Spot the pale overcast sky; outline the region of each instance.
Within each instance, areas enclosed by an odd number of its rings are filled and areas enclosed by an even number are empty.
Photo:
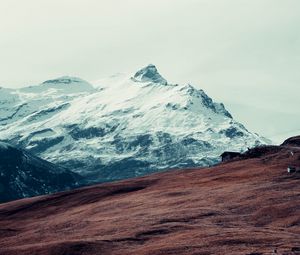
[[[190,83],[205,90],[213,99],[224,103],[237,120],[241,121],[249,129],[271,138],[277,142],[290,135],[300,134],[300,15],[300,0],[132,0],[0,0],[0,86],[12,88],[39,83],[47,79],[65,75],[73,75],[92,81],[119,72],[133,71],[150,63],[156,64],[161,74],[169,81],[176,83]]]

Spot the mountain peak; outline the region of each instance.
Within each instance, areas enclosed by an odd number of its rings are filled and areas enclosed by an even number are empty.
[[[85,92],[89,92],[94,90],[94,87],[88,82],[82,79],[77,77],[67,76],[64,76],[60,77],[48,80],[45,81],[38,86],[34,87],[34,90],[42,90],[46,88],[47,89],[49,88],[59,90],[60,92],[69,93]]]
[[[85,82],[85,81],[81,79],[76,77],[67,76],[63,76],[61,77],[49,80],[46,81],[41,84],[66,84],[77,83],[81,82],[79,83]]]
[[[149,65],[136,72],[133,78],[137,81],[142,82],[149,82],[158,83],[166,85],[167,83],[167,82],[159,73],[155,65],[151,64],[149,64]]]

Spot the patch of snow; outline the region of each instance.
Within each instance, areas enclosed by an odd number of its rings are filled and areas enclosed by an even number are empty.
[[[10,145],[6,143],[0,141],[0,150],[5,150],[9,149]]]

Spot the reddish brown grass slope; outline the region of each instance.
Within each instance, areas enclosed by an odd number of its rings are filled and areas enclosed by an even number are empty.
[[[258,157],[224,163],[212,168],[172,171],[114,183],[99,185],[53,195],[21,200],[0,205],[0,255],[22,254],[38,255],[120,254],[146,254],[150,255],[169,254],[270,254],[277,248],[277,254],[297,254],[300,249],[300,174],[287,174],[287,165],[300,165],[300,148],[291,144],[281,147],[267,150]],[[289,151],[295,152],[293,157]]]

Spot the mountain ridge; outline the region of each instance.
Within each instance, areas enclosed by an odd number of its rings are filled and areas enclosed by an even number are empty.
[[[233,119],[231,115],[222,104],[214,102],[203,90],[197,89],[191,85],[179,84],[169,84],[159,73],[155,65],[149,65],[132,75],[122,76],[116,76],[100,82],[92,89],[90,84],[82,80],[77,82],[76,78],[60,78],[48,81],[49,87],[43,85],[5,92],[5,96],[0,94],[1,103],[5,106],[0,109],[0,139],[26,149],[49,161],[74,170],[83,175],[91,182],[108,181],[132,177],[172,168],[211,165],[219,162],[219,155],[226,150],[233,150],[240,151],[246,148],[265,143],[265,139],[248,131],[243,125]],[[73,89],[78,85],[78,89]]]

